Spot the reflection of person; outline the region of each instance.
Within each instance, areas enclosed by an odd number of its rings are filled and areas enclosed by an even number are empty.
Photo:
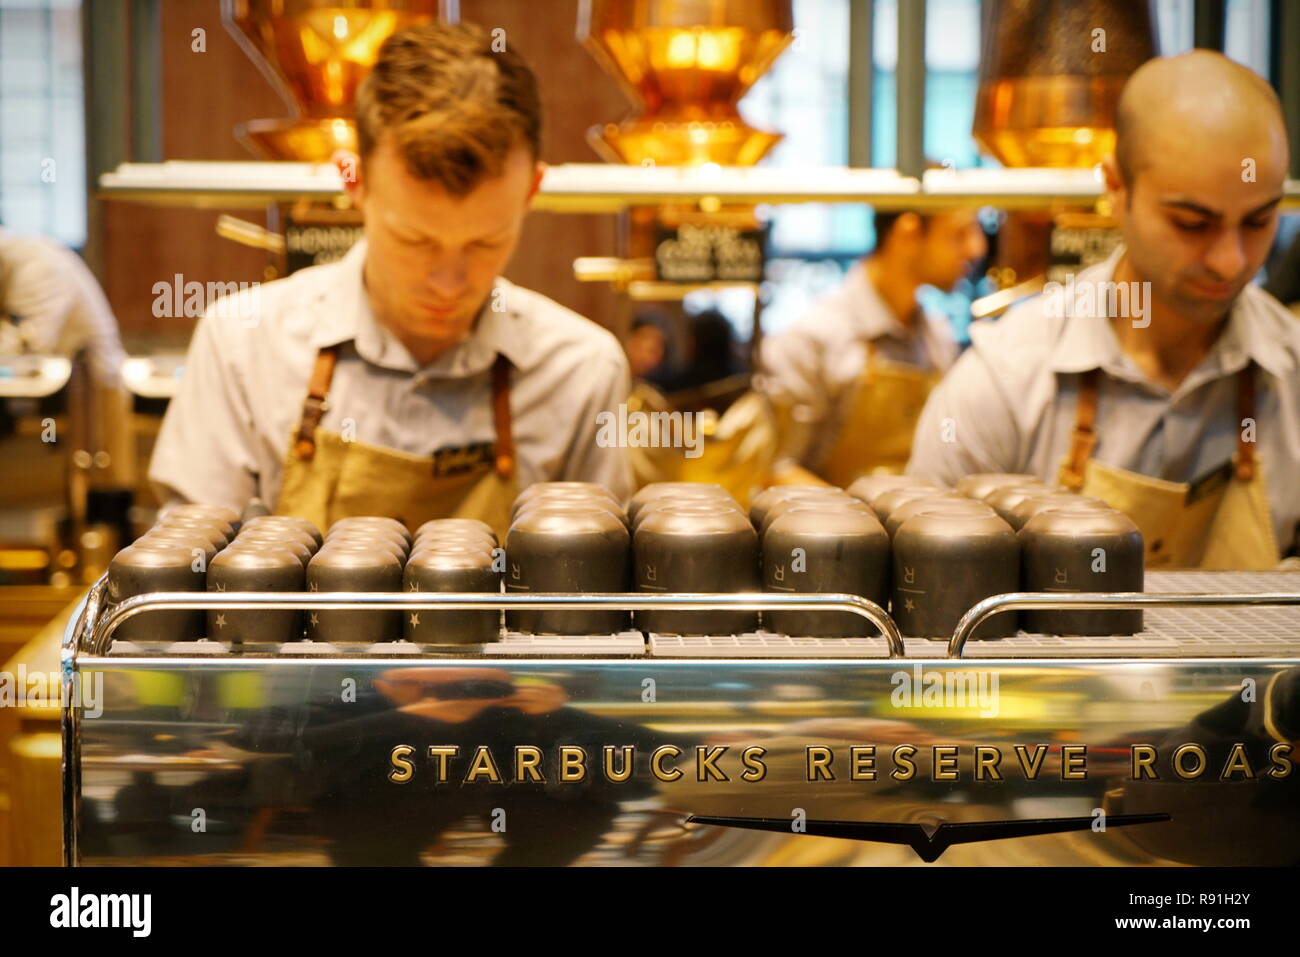
[[[956,357],[957,350],[947,318],[924,313],[916,300],[917,289],[925,284],[949,291],[987,250],[974,210],[928,214],[878,212],[875,217],[877,244],[872,253],[850,270],[842,286],[818,302],[791,328],[764,341],[759,386],[769,396],[780,422],[781,446],[777,474],[805,469],[836,485],[847,486],[859,475],[875,471],[900,472],[906,464],[916,420],[931,388]]]
[[[535,76],[517,53],[497,50],[485,30],[464,24],[417,26],[396,32],[380,49],[375,67],[358,92],[356,110],[360,158],[342,169],[349,196],[364,216],[365,236],[340,262],[311,268],[210,307],[194,334],[181,387],[164,420],[149,474],[164,503],[185,500],[241,506],[253,495],[324,527],[345,515],[372,513],[402,518],[408,525],[451,514],[483,518],[503,532],[517,487],[546,479],[600,482],[621,498],[632,490],[625,450],[596,444],[597,416],[625,401],[631,387],[626,358],[615,336],[551,300],[502,279],[545,168],[539,161],[541,110]]]
[[[626,345],[626,350],[634,379],[658,381],[655,376],[662,378],[667,349],[666,337],[661,326],[652,319],[640,318],[634,321]]]
[[[643,754],[664,741],[654,732],[629,722],[609,720],[569,706],[566,689],[551,682],[516,683],[510,672],[491,668],[404,667],[386,671],[372,683],[390,707],[343,720],[316,721],[293,738],[301,764],[326,771],[314,804],[334,862],[343,865],[418,865],[422,851],[449,827],[467,816],[493,823],[494,810],[504,811],[503,850],[492,862],[496,865],[564,865],[594,848],[619,812],[619,802],[646,796],[651,788],[643,783],[613,784],[605,780],[600,764],[603,745],[634,745]],[[558,749],[562,744],[584,747],[588,754],[588,777],[581,783],[560,782]],[[542,749],[540,768],[546,783],[513,782],[514,747],[528,745]],[[471,758],[480,746],[489,749],[504,781],[500,785],[481,780],[461,786]],[[410,782],[389,781],[391,749],[400,744],[412,746],[417,769]],[[430,745],[459,748],[445,782],[439,783],[424,758]],[[258,740],[258,750],[275,749],[269,738]],[[348,713],[335,706],[329,717]]]
[[[1117,152],[1104,163],[1107,187],[1125,242],[1107,262],[1085,270],[1070,284],[1014,308],[995,324],[975,324],[970,348],[930,398],[918,428],[909,473],[948,484],[974,472],[1028,472],[1104,499],[1129,514],[1145,535],[1148,564],[1263,569],[1296,547],[1300,505],[1300,326],[1271,296],[1251,284],[1275,236],[1288,163],[1286,128],[1277,97],[1263,79],[1217,53],[1200,50],[1176,58],[1150,60],[1132,75],[1117,104]]]

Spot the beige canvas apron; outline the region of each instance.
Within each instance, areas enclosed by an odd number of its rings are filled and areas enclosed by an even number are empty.
[[[1089,370],[1081,379],[1073,438],[1059,473],[1058,482],[1085,495],[1100,498],[1129,515],[1143,533],[1148,567],[1198,567],[1210,569],[1268,569],[1281,559],[1270,513],[1263,468],[1253,445],[1240,430],[1230,476],[1216,487],[1193,493],[1190,484],[1166,481],[1097,462],[1091,457],[1097,440],[1095,426],[1100,370]],[[1238,422],[1254,418],[1255,366],[1249,365],[1238,374]]]
[[[428,519],[447,517],[480,518],[494,528],[502,541],[508,528],[510,508],[517,492],[509,397],[509,362],[499,354],[492,370],[493,409],[496,440],[491,462],[458,463],[366,445],[319,429],[338,354],[337,347],[325,347],[318,353],[297,431],[290,440],[284,476],[275,512],[306,517],[323,530],[340,518],[359,515],[382,515],[400,519],[412,531]]]
[[[862,475],[876,473],[902,473],[909,459],[916,426],[929,394],[942,376],[936,371],[880,358],[868,343],[866,367],[856,383],[850,405],[835,443],[814,470],[833,485],[846,487]]]

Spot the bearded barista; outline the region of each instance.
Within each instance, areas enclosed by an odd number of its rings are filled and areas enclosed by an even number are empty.
[[[1069,285],[1016,307],[995,324],[979,323],[972,331],[973,344],[929,400],[917,432],[909,473],[948,484],[975,472],[1028,472],[1106,500],[1129,514],[1144,533],[1148,565],[1267,569],[1296,547],[1300,505],[1300,325],[1274,298],[1252,284],[1275,236],[1288,161],[1287,133],[1277,97],[1260,77],[1215,52],[1197,51],[1179,57],[1147,61],[1129,80],[1117,105],[1117,152],[1104,163],[1107,187],[1124,242],[1107,262],[1085,270]]]
[[[901,472],[907,460],[915,424],[929,391],[956,357],[957,349],[946,318],[925,313],[915,299],[922,284],[950,290],[987,248],[974,211],[953,211],[924,215],[913,212],[878,212],[875,217],[877,248],[851,269],[841,287],[818,302],[791,328],[764,341],[758,386],[770,399],[778,420],[780,441],[776,477],[779,482],[827,481],[845,487],[860,475],[875,472]]]
[[[597,416],[625,401],[631,387],[627,363],[616,337],[553,301],[501,278],[542,177],[539,99],[534,75],[517,53],[493,51],[490,36],[472,25],[428,25],[398,31],[384,44],[356,102],[360,160],[345,180],[352,202],[364,213],[365,236],[340,262],[312,268],[214,305],[197,325],[179,394],[168,409],[149,473],[162,502],[189,501],[241,506],[254,495],[322,527],[351,514],[386,514],[414,526],[430,518],[455,515],[482,518],[503,533],[517,488],[545,479],[599,482],[621,498],[632,491],[625,450],[596,444]]]

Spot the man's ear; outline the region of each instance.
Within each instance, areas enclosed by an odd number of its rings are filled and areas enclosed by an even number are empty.
[[[353,206],[358,205],[363,193],[361,182],[361,160],[357,153],[349,150],[336,150],[332,158],[334,164],[338,170],[346,193],[353,202]]]
[[[539,190],[546,171],[546,163],[539,160],[535,164],[533,179],[527,197],[526,203],[530,204]]]
[[[1113,213],[1126,208],[1129,200],[1128,188],[1120,171],[1115,153],[1110,153],[1101,161],[1101,167],[1105,189],[1110,200]]]

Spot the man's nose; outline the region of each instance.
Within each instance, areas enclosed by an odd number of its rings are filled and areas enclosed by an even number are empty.
[[[464,291],[468,280],[468,268],[464,257],[457,254],[441,256],[431,264],[426,273],[427,282],[438,294],[448,298],[452,298]]]
[[[1238,277],[1245,267],[1247,262],[1241,239],[1240,231],[1236,229],[1224,229],[1219,231],[1207,252],[1205,258],[1205,264],[1221,280],[1230,280]]]

